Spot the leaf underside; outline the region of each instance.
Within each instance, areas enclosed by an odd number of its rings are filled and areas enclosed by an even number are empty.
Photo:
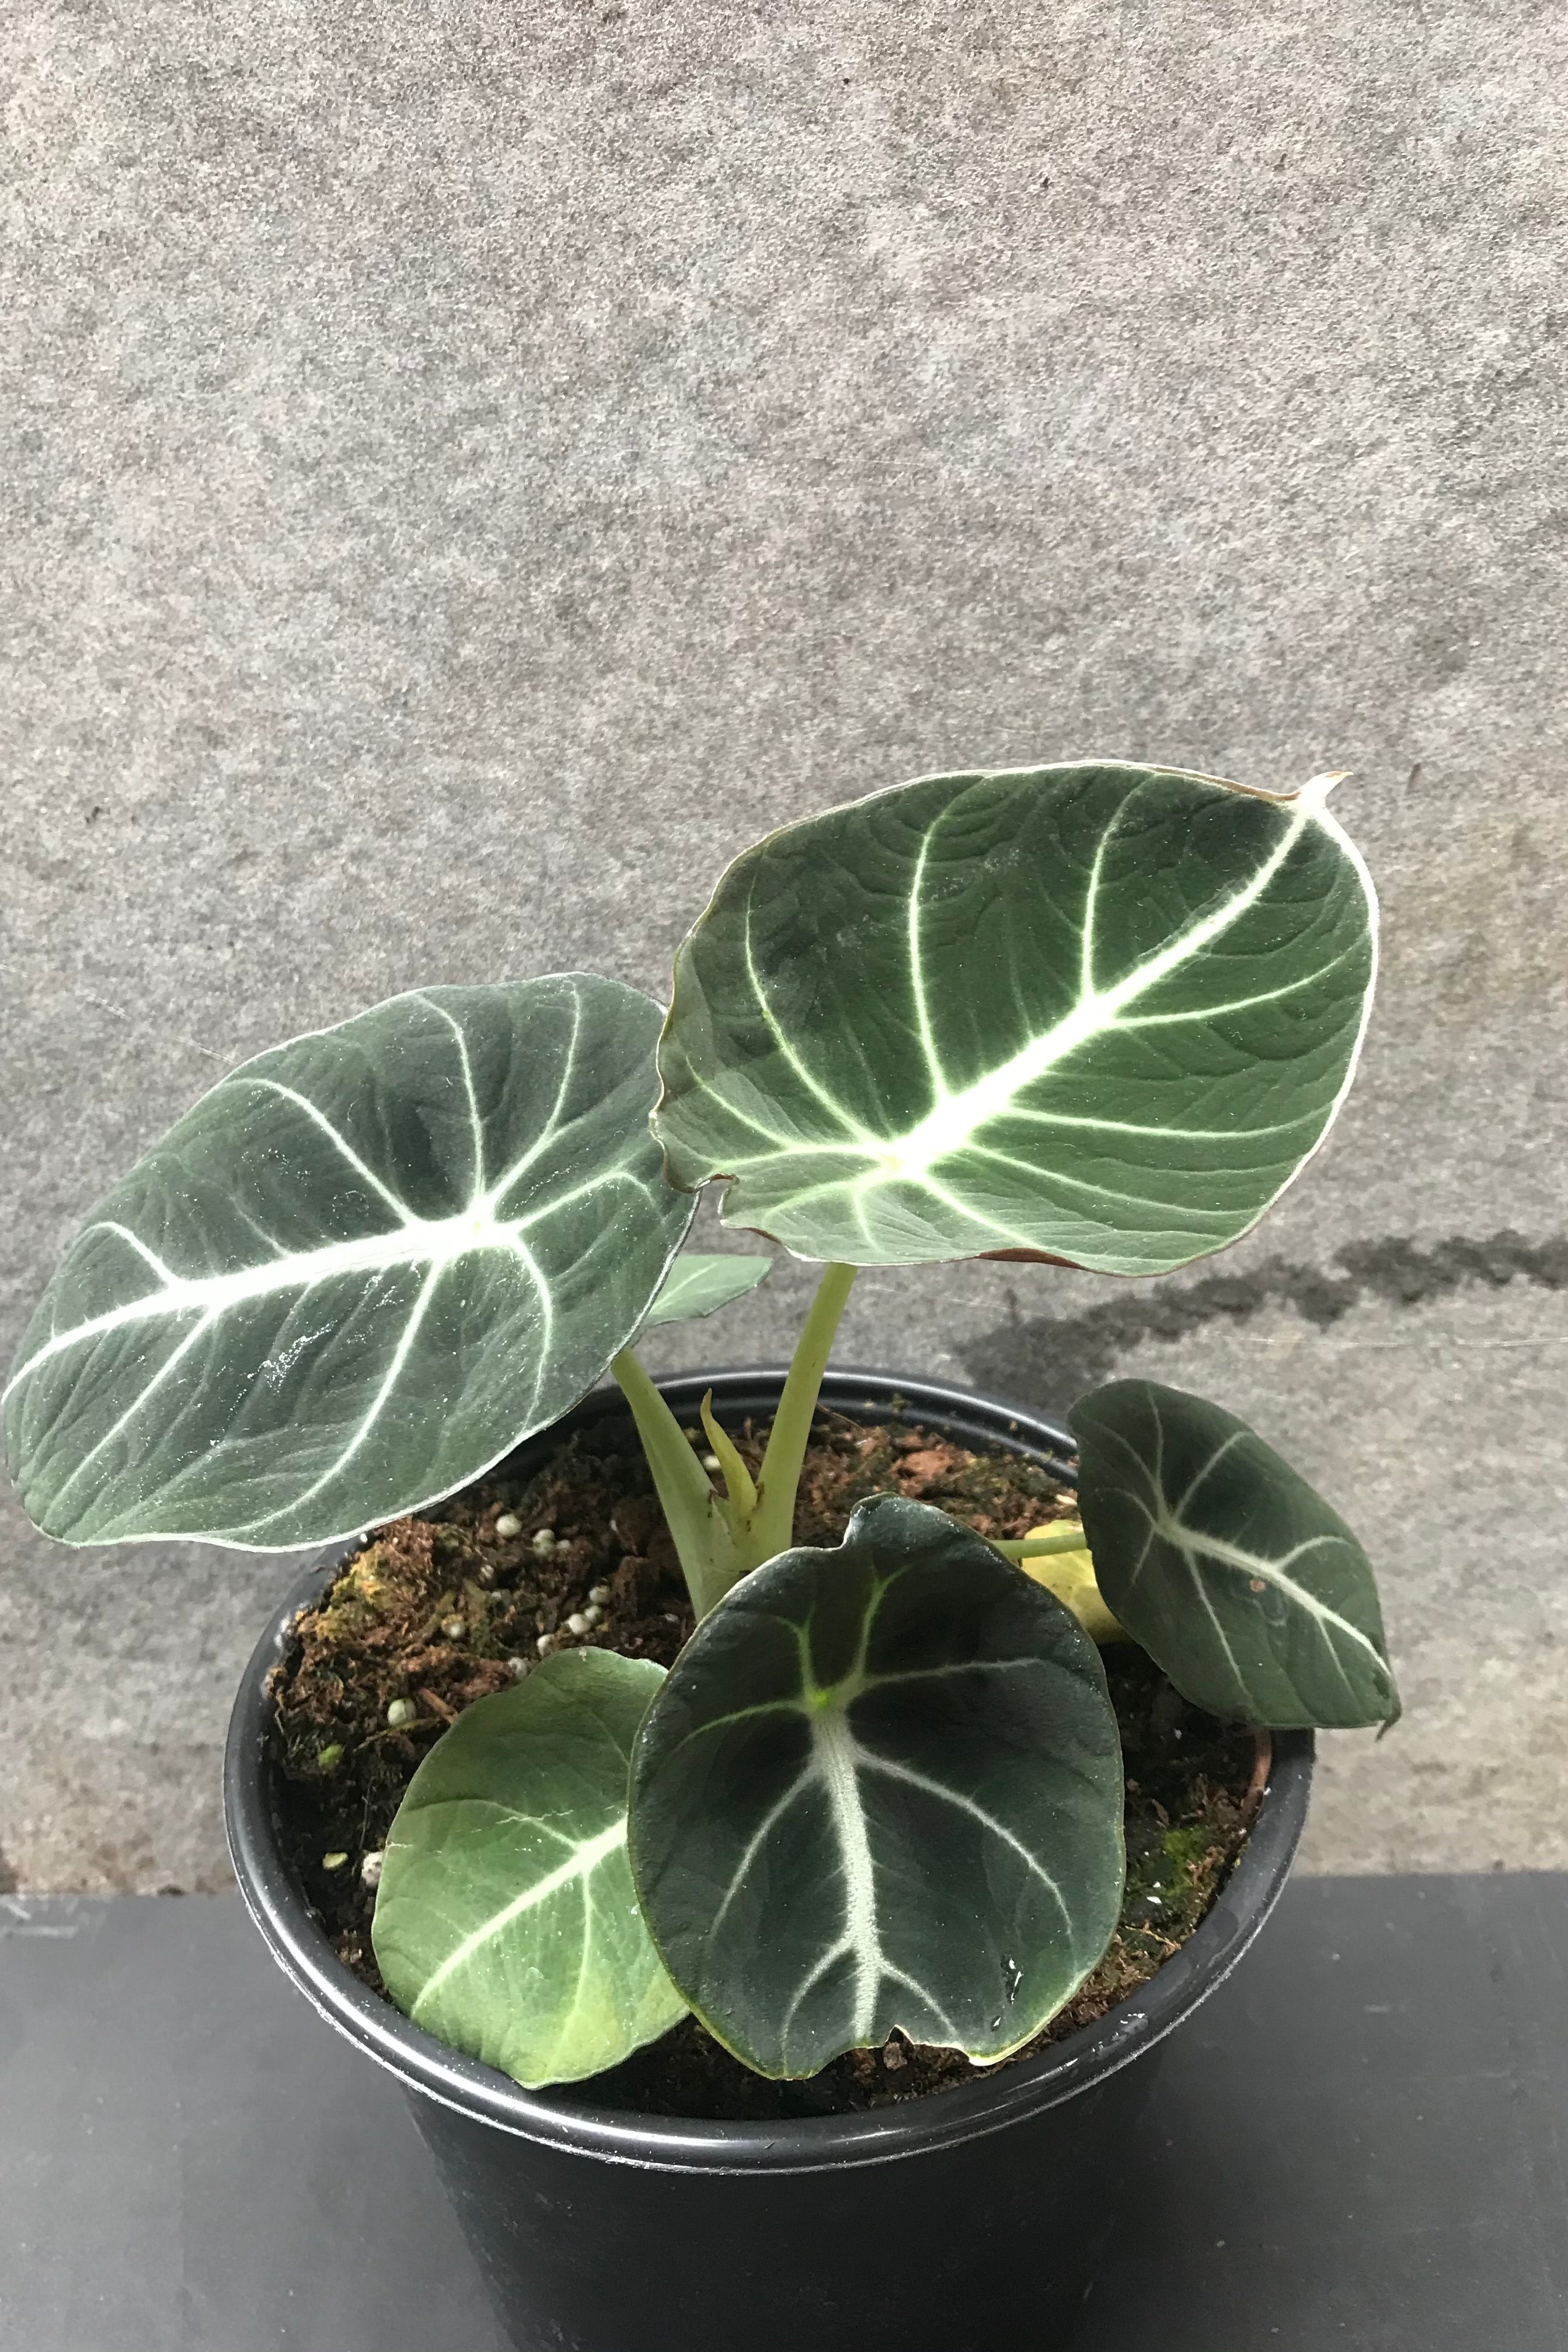
[[[408,2017],[450,2047],[497,2067],[527,2086],[583,2078],[615,2064],[674,2025],[686,2007],[663,1969],[636,1903],[625,1849],[627,1774],[632,1740],[663,1674],[654,1663],[590,1647],[544,1659],[522,1683],[468,1707],[420,1766],[406,1791],[387,1843],[373,1924],[373,1946],[390,1996]]]
[[[1068,1417],[1079,1446],[1079,1506],[1100,1591],[1122,1627],[1144,1647],[1188,1700],[1215,1715],[1278,1728],[1352,1727],[1394,1721],[1399,1713],[1373,1571],[1356,1538],[1320,1496],[1245,1423],[1220,1407],[1180,1391],[1137,1380],[1110,1383],[1079,1402]]]
[[[5,1449],[28,1514],[48,1533],[76,1543],[166,1534],[273,1549],[326,1541],[452,1492],[578,1401],[643,1320],[689,1223],[693,1203],[668,1185],[647,1128],[659,1008],[614,981],[574,975],[409,994],[258,1056],[219,1082],[121,1182],[71,1247],[26,1335],[4,1403]]]
[[[771,1270],[773,1260],[768,1256],[688,1252],[676,1259],[646,1318],[646,1328],[668,1322],[705,1318],[756,1288]]]
[[[810,2075],[844,2050],[879,2043],[894,2030],[990,2060],[1022,2045],[1068,1998],[1102,1953],[1118,1916],[1122,1878],[1121,1745],[1097,1651],[1068,1613],[972,1531],[927,1506],[887,1496],[859,1506],[838,1549],[792,1549],[743,1578],[700,1626],[654,1702],[633,1756],[630,1858],[640,1901],[670,1974],[710,2030],[756,2071],[773,2077]]]
[[[1021,1253],[1129,1275],[1164,1271],[1223,1246],[1250,1227],[1321,1139],[1350,1080],[1374,975],[1375,907],[1363,866],[1315,793],[1276,800],[1181,772],[1100,763],[927,778],[783,830],[738,860],[681,948],[659,1058],[663,1092],[654,1123],[674,1181],[688,1187],[728,1177],[724,1222],[763,1231],[805,1256],[868,1265]]]

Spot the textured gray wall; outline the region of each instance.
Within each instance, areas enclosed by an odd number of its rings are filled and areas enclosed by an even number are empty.
[[[1568,1862],[1563,1189],[1565,557],[1563,220],[1568,181],[1562,8],[1509,0],[1398,8],[858,0],[741,8],[280,1],[269,7],[18,0],[3,58],[16,184],[5,303],[4,832],[5,1339],[13,1338],[62,1240],[122,1165],[232,1059],[411,983],[594,965],[654,989],[719,863],[769,824],[923,770],[1100,751],[1191,764],[1281,788],[1329,765],[1354,769],[1335,806],[1365,846],[1386,902],[1386,978],[1359,1089],[1329,1149],[1258,1236],[1155,1290],[999,1265],[862,1280],[844,1352],[1058,1402],[1114,1367],[1200,1386],[1257,1420],[1361,1527],[1380,1561],[1409,1712],[1391,1738],[1335,1738],[1311,1838],[1315,1863],[1342,1869]],[[0,1528],[5,1854],[25,1886],[216,1884],[216,1756],[233,1675],[290,1564],[185,1549],[69,1554],[29,1534],[10,1505]],[[706,1327],[711,1355],[778,1353],[805,1284],[793,1269],[757,1311]]]

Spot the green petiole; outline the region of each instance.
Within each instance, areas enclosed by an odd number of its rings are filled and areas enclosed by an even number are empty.
[[[832,1262],[826,1265],[788,1370],[757,1483],[758,1504],[752,1518],[745,1567],[752,1567],[789,1548],[793,1538],[797,1489],[821,1386],[838,1325],[856,1276],[856,1266]]]
[[[993,1548],[1010,1559],[1019,1562],[1035,1558],[1072,1551],[1082,1551],[1088,1549],[1082,1527],[1076,1524],[1050,1535],[1016,1539],[993,1540]]]

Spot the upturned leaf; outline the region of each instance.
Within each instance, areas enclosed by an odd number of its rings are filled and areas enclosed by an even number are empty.
[[[892,2031],[994,2060],[1024,2043],[1068,1998],[1102,1953],[1118,1916],[1123,1872],[1120,1739],[1097,1650],[1068,1612],[970,1530],[926,1505],[883,1496],[858,1507],[837,1549],[791,1549],[742,1578],[697,1629],[653,1704],[633,1754],[630,1853],[639,1898],[668,1971],[703,2022],[752,2068],[773,2077],[808,2075],[847,2049],[880,2043]]]
[[[46,1532],[74,1543],[181,1535],[268,1549],[320,1543],[435,1500],[471,1479],[584,1395],[646,1317],[689,1222],[693,1203],[668,1185],[647,1128],[659,1008],[637,992],[607,979],[574,975],[408,994],[249,1060],[205,1095],[120,1183],[69,1249],[25,1337],[4,1403],[5,1450],[26,1511]]]
[[[668,1322],[705,1318],[756,1288],[770,1272],[773,1261],[767,1256],[689,1252],[676,1258],[645,1320],[647,1328]]]
[[[410,2019],[449,2046],[497,2067],[528,2086],[584,2078],[614,2064],[676,2023],[686,2007],[661,1966],[635,1900],[626,1850],[628,1757],[638,1725],[663,1676],[656,1664],[591,1647],[546,1658],[520,1684],[468,1707],[418,1768],[399,1807],[385,1850],[371,1933],[377,1961],[391,1998]]]
[[[1396,1720],[1400,1706],[1388,1665],[1373,1571],[1356,1538],[1310,1486],[1244,1423],[1220,1407],[1184,1391],[1140,1381],[1110,1382],[1079,1402],[1068,1417],[1079,1446],[1079,1507],[1101,1594],[1125,1631],[1143,1646],[1187,1699],[1213,1714],[1279,1728],[1353,1727]]]
[[[1185,772],[1103,762],[923,779],[775,833],[736,861],[678,954],[672,1004],[658,1053],[663,1091],[654,1123],[677,1184],[728,1179],[725,1223],[759,1229],[805,1256],[865,1265],[988,1255],[1048,1256],[1098,1270],[1150,1275],[1217,1250],[1250,1227],[1321,1140],[1348,1087],[1371,999],[1376,907],[1363,864],[1324,807],[1325,783],[1281,800]]]

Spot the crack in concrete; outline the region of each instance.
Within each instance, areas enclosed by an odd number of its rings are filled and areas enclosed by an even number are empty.
[[[1334,1325],[1359,1305],[1373,1299],[1398,1307],[1416,1305],[1479,1283],[1500,1289],[1518,1278],[1550,1290],[1568,1289],[1568,1234],[1532,1243],[1507,1229],[1484,1239],[1455,1235],[1424,1249],[1404,1235],[1349,1244],[1335,1254],[1332,1269],[1271,1257],[1246,1275],[1214,1275],[1179,1286],[1169,1285],[1116,1297],[1079,1316],[1019,1318],[1013,1292],[1010,1320],[959,1348],[959,1358],[976,1382],[1059,1410],[1107,1377],[1125,1356],[1149,1339],[1172,1342],[1212,1322],[1242,1323],[1270,1306],[1287,1305],[1320,1328]]]

